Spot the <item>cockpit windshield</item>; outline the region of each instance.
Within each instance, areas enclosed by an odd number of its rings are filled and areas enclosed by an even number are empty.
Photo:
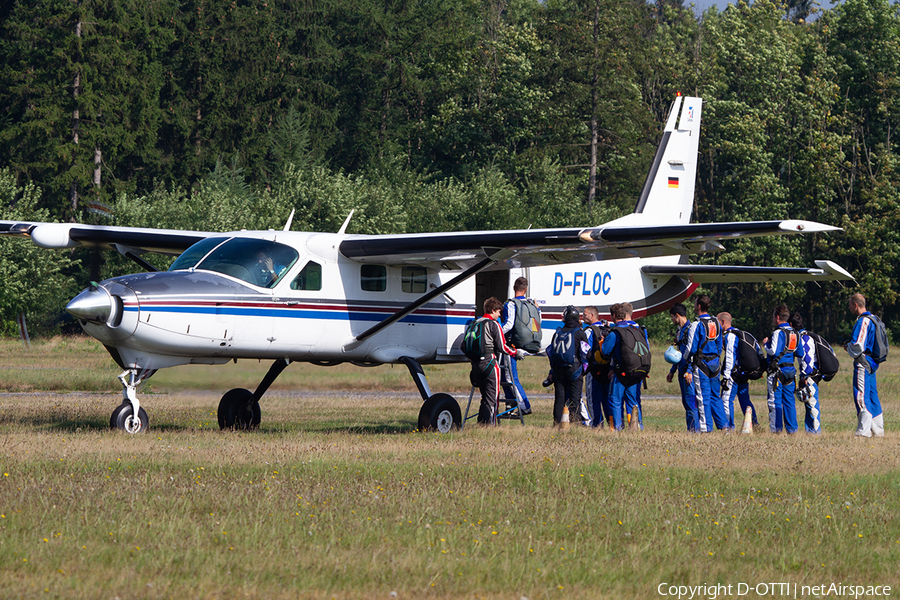
[[[297,251],[288,246],[275,242],[250,238],[234,237],[236,238],[207,238],[188,248],[170,267],[169,271],[196,269],[211,271],[228,275],[257,286],[271,288],[275,286],[299,258]]]

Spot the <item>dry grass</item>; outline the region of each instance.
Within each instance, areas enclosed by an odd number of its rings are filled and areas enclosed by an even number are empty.
[[[573,429],[564,433],[549,427],[551,401],[547,395],[535,397],[536,414],[525,427],[511,423],[489,430],[471,427],[447,437],[413,432],[420,401],[414,393],[273,390],[263,401],[262,430],[250,434],[218,432],[214,413],[222,390],[240,384],[245,364],[216,367],[215,391],[166,392],[167,379],[152,379],[155,393],[142,396],[151,418],[151,434],[133,437],[106,429],[110,411],[120,400],[120,392],[0,394],[0,598],[391,598],[539,598],[656,597],[658,584],[829,583],[900,586],[900,485],[898,415],[895,362],[890,361],[880,379],[888,436],[880,440],[855,439],[847,380],[830,383],[822,397],[825,435],[686,435],[680,403],[658,377],[645,400],[647,431],[637,435]],[[33,369],[44,364],[95,364],[83,348],[69,357],[70,342],[22,363]],[[543,378],[543,361],[531,360],[527,376]],[[372,370],[355,370],[360,377],[371,377]],[[0,368],[11,364],[4,351]]]

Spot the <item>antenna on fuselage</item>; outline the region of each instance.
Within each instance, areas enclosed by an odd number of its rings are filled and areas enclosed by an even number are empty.
[[[295,209],[292,209],[287,221],[283,229],[283,231],[289,231],[295,213]]]
[[[351,210],[343,224],[337,233],[340,235],[345,234],[347,228],[352,217],[354,213],[355,209],[351,209]]]

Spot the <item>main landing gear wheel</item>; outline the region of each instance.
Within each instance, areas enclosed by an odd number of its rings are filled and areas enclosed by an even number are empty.
[[[258,401],[253,399],[253,393],[246,389],[236,388],[223,395],[218,407],[218,422],[221,429],[246,430],[259,427],[261,419],[261,409]]]
[[[110,418],[110,428],[117,429],[132,434],[141,433],[145,432],[149,426],[149,419],[145,410],[141,407],[138,412],[138,416],[135,420],[133,406],[128,402],[124,402],[115,409]]]
[[[440,393],[432,396],[424,402],[419,414],[418,427],[420,431],[436,431],[442,433],[447,433],[454,429],[459,429],[462,421],[460,406],[452,396],[444,393]]]

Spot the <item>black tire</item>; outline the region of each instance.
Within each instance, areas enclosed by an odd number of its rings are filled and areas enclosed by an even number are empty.
[[[113,410],[110,418],[109,425],[111,429],[118,429],[117,425],[119,414],[126,406],[130,406],[130,403],[124,402]]]
[[[130,403],[126,402],[115,409],[111,417],[111,428],[134,434],[146,432],[149,427],[149,419],[147,414],[143,407],[139,408],[138,417],[140,422],[138,427],[134,427],[133,418],[133,407]]]
[[[253,399],[253,394],[247,389],[237,388],[225,393],[219,403],[217,415],[220,429],[243,430],[255,429],[259,426],[261,419],[261,411],[259,402]]]
[[[453,430],[461,427],[462,420],[460,407],[456,400],[448,394],[440,393],[432,396],[424,402],[419,414],[418,427],[420,431],[436,431],[442,433],[448,433]]]

